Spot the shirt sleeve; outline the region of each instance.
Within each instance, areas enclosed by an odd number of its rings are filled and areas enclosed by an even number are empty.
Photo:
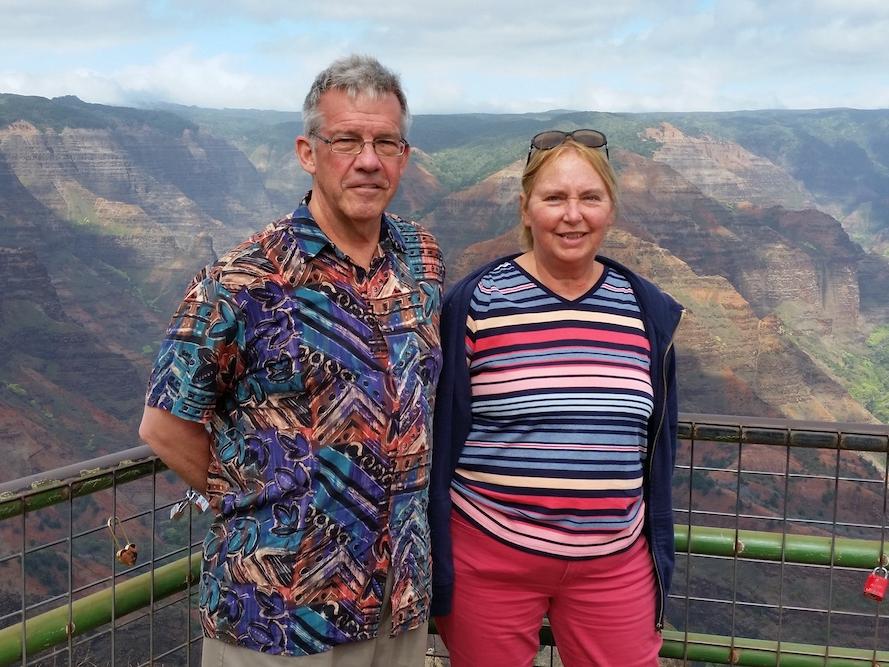
[[[146,401],[147,406],[163,409],[180,418],[201,423],[209,422],[217,406],[220,396],[228,391],[243,367],[245,330],[243,313],[230,292],[216,280],[206,274],[206,270],[197,275],[172,319],[162,343],[149,380]]]

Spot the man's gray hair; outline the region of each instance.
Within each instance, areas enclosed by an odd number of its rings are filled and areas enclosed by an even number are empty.
[[[378,60],[370,56],[351,55],[335,61],[328,67],[317,75],[305,99],[302,112],[304,128],[303,133],[307,136],[320,130],[322,123],[322,115],[318,107],[323,93],[329,90],[340,90],[347,93],[353,99],[361,95],[376,99],[390,93],[395,95],[401,107],[401,135],[406,138],[411,120],[405,95],[398,75],[381,65]]]

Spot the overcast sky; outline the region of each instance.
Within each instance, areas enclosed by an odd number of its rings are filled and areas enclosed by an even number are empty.
[[[298,110],[313,76],[333,59],[352,52],[372,54],[401,75],[414,113],[489,112],[531,112],[559,108],[613,111],[721,110],[824,107],[889,108],[889,1],[885,0],[511,0],[319,0],[0,0],[0,92],[47,96],[73,94],[87,101],[130,106],[156,100],[203,106]]]

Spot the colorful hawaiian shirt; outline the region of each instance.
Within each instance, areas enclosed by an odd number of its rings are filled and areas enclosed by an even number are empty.
[[[430,586],[429,532],[426,515],[433,395],[441,364],[438,329],[443,271],[441,252],[433,238],[415,224],[384,214],[380,245],[368,271],[355,265],[330,242],[308,212],[309,193],[298,210],[247,240],[197,275],[170,325],[150,379],[147,403],[184,419],[207,423],[213,439],[207,493],[220,509],[205,540],[199,599],[205,635],[272,654],[308,655],[389,630],[379,627],[387,575],[392,572],[392,635],[415,628],[428,621]]]

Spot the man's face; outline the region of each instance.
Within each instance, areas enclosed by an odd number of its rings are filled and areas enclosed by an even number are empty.
[[[310,209],[318,222],[338,228],[372,225],[378,225],[382,213],[394,195],[407,164],[409,149],[399,157],[378,157],[370,143],[365,144],[359,155],[341,154],[331,151],[329,146],[316,137],[300,136],[296,141],[296,151],[303,168],[313,176],[313,190]],[[362,95],[353,99],[343,91],[329,90],[321,95],[319,106],[323,123],[318,134],[327,139],[353,137],[369,142],[376,139],[401,140],[401,108],[395,94],[387,94],[375,100]]]

